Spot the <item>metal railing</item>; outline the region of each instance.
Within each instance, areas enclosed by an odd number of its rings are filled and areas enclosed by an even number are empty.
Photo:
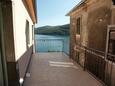
[[[35,51],[38,52],[63,52],[67,54],[69,54],[69,39],[59,38],[39,38],[41,39],[36,39],[35,42]]]
[[[106,53],[102,51],[96,49],[90,48],[86,46],[79,44],[78,45],[82,51],[83,49],[85,53],[85,54],[84,70],[87,70],[94,75],[100,80],[105,83],[106,86],[115,86],[115,80],[113,80],[115,76],[114,74],[115,72],[115,64],[114,66],[115,62],[115,55],[108,53]],[[107,56],[107,57],[105,56],[106,54]]]

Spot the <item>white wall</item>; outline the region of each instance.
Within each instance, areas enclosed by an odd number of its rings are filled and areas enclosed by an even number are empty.
[[[30,21],[29,22],[29,30],[30,34],[29,32],[30,36],[30,42],[29,47],[33,44],[32,39],[32,27],[33,23],[24,5],[22,1],[23,0],[12,0],[12,5],[13,3],[12,7],[13,5],[13,20],[14,34],[15,49],[15,53],[16,61],[25,53],[27,49],[26,46],[26,36],[25,32],[26,28],[26,20]]]

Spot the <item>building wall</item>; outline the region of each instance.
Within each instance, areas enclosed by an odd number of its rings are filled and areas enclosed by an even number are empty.
[[[1,5],[2,9],[1,9],[3,17],[3,34],[2,32],[3,38],[3,43],[4,55],[7,67],[7,76],[5,74],[5,80],[8,75],[8,86],[19,86],[19,80],[20,78],[24,79],[25,74],[33,51],[33,46],[32,31],[33,23],[22,1],[23,0],[4,0]],[[29,34],[30,38],[29,39],[30,41],[27,47],[27,43],[26,30],[29,29]],[[28,20],[28,25],[27,23]]]
[[[76,49],[74,49],[77,42],[79,41],[80,43],[81,44],[85,46],[87,46],[88,41],[88,37],[87,22],[88,14],[86,10],[86,7],[85,9],[83,8],[79,8],[79,10],[74,12],[71,16],[72,18],[70,22],[72,22],[70,23],[74,25],[71,25],[71,30],[70,28],[71,32],[69,33],[73,33],[69,35],[71,35],[71,44],[70,44],[72,48],[69,50],[73,51],[69,53],[73,54],[71,55],[73,58],[74,59],[80,60],[78,61],[81,66],[84,66],[85,56],[85,54],[84,56],[85,52],[80,50],[79,48],[79,51],[74,50]],[[77,21],[77,17],[78,19],[80,16],[81,20],[81,24],[80,35],[80,40],[76,40],[79,39],[75,37],[76,33],[77,25],[76,27],[77,23],[76,25]],[[76,52],[79,52],[79,59],[76,58],[78,58],[76,54],[78,53]]]
[[[32,32],[33,34],[33,23],[29,14],[28,13],[27,9],[25,7],[23,2],[21,1],[23,0],[13,0],[12,4],[13,12],[13,22],[14,38],[15,54],[15,59],[19,68],[19,77],[20,79],[24,79],[25,75],[27,71],[28,66],[33,52],[33,43],[34,41],[33,36]],[[30,31],[28,31],[29,33],[29,43],[28,45],[27,40],[26,33],[27,29]]]
[[[85,46],[90,48],[99,50],[105,52],[106,44],[106,40],[108,24],[109,25],[115,24],[115,6],[112,5],[112,0],[87,0],[85,4],[80,5],[77,9],[70,14],[70,17],[75,18],[69,21],[75,23],[77,22],[72,20],[74,20],[78,17],[80,16],[82,20],[80,39],[81,44]],[[96,76],[101,80],[104,81],[105,79],[106,78],[107,80],[108,81],[107,83],[112,85],[110,86],[114,86],[115,84],[114,78],[115,78],[114,74],[115,72],[115,67],[114,62],[111,66],[111,62],[106,61],[102,58],[99,56],[93,55],[92,53],[88,52],[87,51],[86,56],[85,55],[85,52],[81,50],[78,48],[80,51],[79,63],[83,66],[84,65],[85,56],[86,58],[87,60],[86,65],[88,70]],[[74,47],[75,41],[72,40],[75,40],[74,36],[76,27],[71,25],[71,43],[72,43],[71,46]],[[69,52],[74,55],[74,59],[76,57],[75,54],[76,53],[73,48],[71,48],[73,52]],[[112,66],[113,66],[112,71],[111,73],[111,67]],[[108,65],[108,68],[106,68],[106,65]],[[105,73],[106,75],[106,77],[105,78]],[[112,73],[112,75],[110,74]],[[111,80],[110,78],[111,76]]]
[[[76,45],[76,37],[75,39],[76,32],[75,34],[76,30],[75,28],[76,28],[75,24],[77,23],[75,23],[76,19],[74,17],[70,17],[70,58],[72,58],[72,60],[75,56],[74,46]],[[71,35],[71,33],[72,33],[72,34]]]
[[[29,23],[29,32],[30,42],[28,46],[31,47],[33,45],[32,34],[32,27],[33,23],[24,5],[22,1],[23,0],[13,0],[12,7],[13,5],[13,23],[14,33],[15,47],[15,55],[16,59],[14,60],[18,61],[23,54],[27,51],[26,42],[26,29],[27,25],[26,27],[26,21],[30,22]]]
[[[108,25],[110,25],[114,24],[114,8],[112,4],[112,1],[110,0],[102,0],[98,1],[98,3],[91,4],[88,8],[88,21],[87,25],[88,33],[88,47],[98,50],[105,52],[106,46],[107,31]],[[113,86],[115,85],[115,81],[114,80],[115,76],[113,74],[115,71],[114,72],[114,67],[115,65],[112,65],[113,66],[112,71],[110,74],[111,69],[111,62],[107,61],[107,62],[103,59],[101,58],[90,53],[89,55],[87,54],[88,55],[85,57],[90,59],[86,62],[89,62],[88,65],[92,63],[90,62],[94,62],[91,64],[93,64],[89,70],[95,75],[98,74],[97,77],[104,82],[105,82],[109,85]],[[99,65],[99,67],[95,68],[94,67],[96,66]],[[96,71],[91,71],[91,70],[95,70]],[[99,62],[100,60],[101,64]],[[106,78],[105,75],[104,74],[106,74]],[[91,58],[90,56],[91,54]],[[112,76],[111,74],[112,72]],[[97,71],[99,72],[96,72]],[[113,78],[110,78],[111,77]],[[106,79],[106,82],[105,80]]]
[[[115,6],[114,4],[111,8],[112,12],[111,20],[111,24],[115,24],[115,14],[114,16],[115,12]]]
[[[105,51],[106,44],[106,40],[107,26],[110,25],[111,21],[111,8],[112,2],[109,0],[103,1],[105,0],[89,0],[85,3],[87,4],[83,4],[76,10],[70,14],[70,18],[71,17],[75,18],[72,20],[75,20],[79,17],[81,17],[81,28],[80,41],[82,45],[92,48],[103,51]],[[83,62],[85,58],[84,57],[84,52],[80,52],[80,62],[83,66]],[[76,21],[74,21],[75,25],[73,27],[71,24],[71,32],[69,33],[74,32],[72,33],[76,34],[75,29],[77,29],[76,26]],[[74,43],[75,44],[74,38],[72,37],[71,37],[72,39],[71,38],[72,43]],[[75,53],[71,52],[74,56],[75,59]],[[74,47],[73,44],[70,45]],[[73,21],[71,20],[70,20],[71,23]],[[72,35],[70,36],[75,36],[76,35]],[[74,49],[72,48],[69,50],[72,51],[71,49]],[[76,28],[73,28],[74,27]]]
[[[10,1],[6,1],[2,2],[2,8],[3,22],[3,39],[5,55],[4,57],[6,58],[7,69],[8,81],[8,85],[11,86],[17,86],[15,85],[19,86],[18,73],[16,67],[15,57],[14,42],[13,28],[13,24],[12,11],[12,2]]]
[[[88,47],[103,51],[105,51],[106,44],[106,40],[107,26],[110,25],[111,21],[111,4],[110,2],[112,1],[109,0],[109,3],[108,0],[107,0],[103,2],[103,0],[99,0],[101,1],[98,1],[98,3],[91,4],[88,8],[88,18],[87,22],[88,21],[87,25],[88,35]]]

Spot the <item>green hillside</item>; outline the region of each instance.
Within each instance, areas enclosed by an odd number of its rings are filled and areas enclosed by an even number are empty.
[[[35,34],[39,34],[48,35],[69,35],[69,24],[65,24],[67,25],[55,26],[45,26],[37,28],[35,28]]]

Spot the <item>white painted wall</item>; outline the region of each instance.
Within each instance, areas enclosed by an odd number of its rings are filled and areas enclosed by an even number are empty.
[[[32,35],[32,27],[33,23],[24,5],[22,1],[23,0],[12,0],[12,4],[13,8],[12,6],[13,10],[13,21],[14,35],[15,49],[15,54],[16,60],[15,58],[16,62],[26,51],[27,50],[26,45],[26,36],[25,32],[26,28],[26,20],[30,21],[29,22],[29,30],[30,34],[29,32],[30,36],[30,42],[29,47],[33,44]]]

